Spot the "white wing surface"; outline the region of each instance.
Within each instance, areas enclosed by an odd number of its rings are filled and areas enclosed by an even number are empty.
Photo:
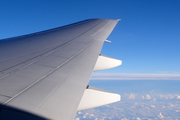
[[[43,120],[47,119],[62,120],[71,120],[74,118],[82,97],[87,86],[103,44],[119,20],[103,19],[90,19],[84,21],[61,27],[28,35],[0,40],[0,111],[0,120],[7,120],[17,119],[30,120]]]

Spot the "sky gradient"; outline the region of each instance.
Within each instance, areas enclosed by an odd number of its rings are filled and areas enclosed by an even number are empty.
[[[12,37],[36,32],[61,26],[76,22],[87,19],[94,18],[98,18],[121,19],[110,36],[109,36],[108,40],[112,41],[112,43],[105,43],[102,50],[102,54],[122,60],[122,65],[119,67],[113,69],[97,72],[95,74],[105,73],[112,74],[110,73],[123,74],[156,74],[160,75],[173,74],[180,74],[180,53],[180,13],[180,0],[148,0],[92,0],[61,0],[63,1],[55,0],[40,0],[36,1],[28,0],[25,1],[17,0],[16,1],[12,0],[8,1],[2,0],[0,2],[0,39]],[[178,79],[180,80],[180,76]]]

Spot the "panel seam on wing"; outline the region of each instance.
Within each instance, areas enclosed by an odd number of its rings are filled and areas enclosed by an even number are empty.
[[[15,95],[11,98],[2,104],[3,105],[7,104],[9,102],[15,98],[19,95],[21,94],[33,86],[37,83],[41,81],[42,80],[55,71],[65,64],[78,55],[86,49],[93,43],[94,43],[96,39],[95,39],[90,43],[83,49],[73,56],[63,63],[55,68],[55,69],[51,71],[39,79],[35,82],[30,85],[17,94]]]
[[[109,21],[100,28],[90,35],[91,36],[92,36],[98,32],[102,29],[108,24],[111,22]]]
[[[42,55],[43,57],[42,57],[28,64],[13,71],[7,74],[6,75],[1,77],[0,79],[2,79],[14,73],[15,72],[20,70],[38,61],[44,58],[45,57],[47,57],[47,56],[52,54],[58,50],[59,50],[63,48],[69,44],[77,38],[81,36],[87,32],[95,27],[103,21],[102,19],[101,21],[97,23],[97,24],[86,31],[74,38],[67,42],[66,44],[61,47],[60,47],[61,45],[54,48],[46,52],[32,58],[20,63],[13,66],[2,71],[0,71],[1,72],[2,72],[9,69],[19,65],[23,63],[27,62],[36,58]],[[59,46],[60,48],[58,48]],[[57,50],[55,50],[56,48]],[[48,54],[46,55],[44,54]],[[43,55],[45,55],[46,56],[44,56]],[[51,53],[48,53],[49,52]]]

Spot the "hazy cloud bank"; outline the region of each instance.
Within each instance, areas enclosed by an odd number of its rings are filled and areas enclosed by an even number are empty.
[[[180,74],[132,74],[116,73],[93,73],[91,77],[91,80],[180,80]]]

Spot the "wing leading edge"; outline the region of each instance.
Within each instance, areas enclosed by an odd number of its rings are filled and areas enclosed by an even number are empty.
[[[15,118],[32,119],[42,120],[46,119],[63,120],[72,120],[74,117],[92,73],[103,44],[119,20],[103,19],[91,19],[61,27],[28,35],[2,40],[0,42],[0,64],[1,62],[0,71],[0,102],[1,106],[0,115],[1,119],[4,120]]]

